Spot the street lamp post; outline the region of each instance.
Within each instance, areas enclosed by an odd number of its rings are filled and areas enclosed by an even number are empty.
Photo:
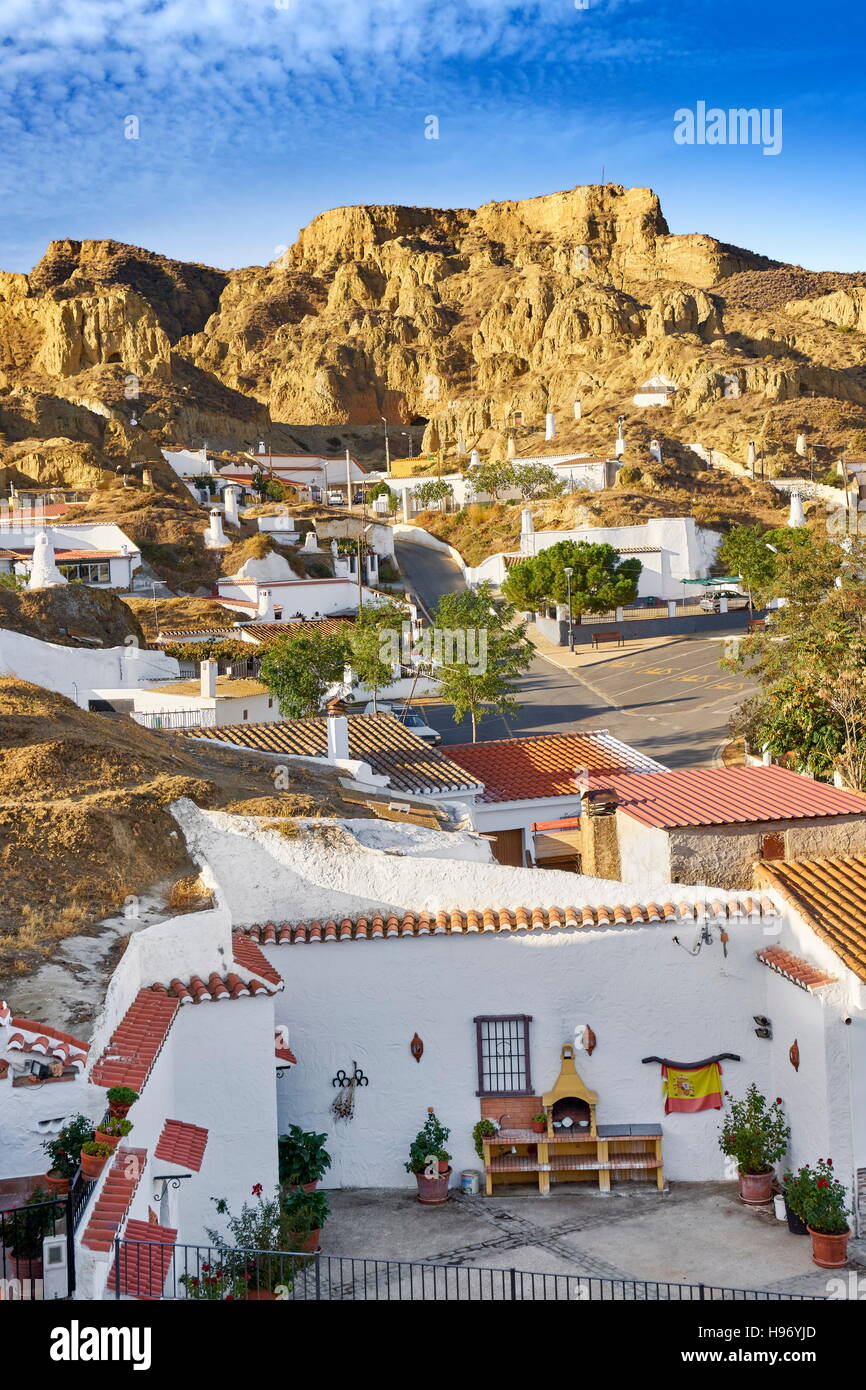
[[[390,452],[387,419],[382,415],[380,418],[384,426],[385,459],[386,465],[386,474],[390,474]]]
[[[573,572],[573,567],[565,567],[564,572],[566,577],[567,583],[568,622],[569,638],[569,650],[573,653],[574,647],[571,584],[571,580]]]

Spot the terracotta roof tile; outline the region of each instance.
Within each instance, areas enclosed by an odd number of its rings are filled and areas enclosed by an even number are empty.
[[[721,895],[711,903],[698,902],[658,903],[606,906],[525,907],[380,913],[341,921],[255,924],[246,930],[251,938],[263,945],[290,945],[444,935],[463,936],[478,933],[509,933],[513,931],[539,931],[675,925],[702,920],[725,922],[778,917],[778,911],[769,896],[757,898],[746,895]]]
[[[141,1092],[167,1035],[176,1012],[180,1006],[178,1000],[146,988],[140,990],[113,1034],[103,1054],[94,1065],[90,1078],[93,1083],[107,1088],[117,1085],[128,1086],[137,1091]]]
[[[190,1168],[197,1172],[200,1170],[208,1138],[208,1130],[192,1124],[175,1120],[166,1121],[155,1150],[156,1157],[175,1164]]]
[[[348,715],[349,758],[367,762],[376,774],[388,776],[393,789],[416,793],[467,792],[479,784],[455,759],[429,747],[391,714],[361,715]],[[319,716],[257,724],[223,725],[182,731],[184,737],[203,738],[237,747],[257,749],[273,754],[327,758],[327,720]]]
[[[831,786],[777,766],[693,768],[636,776],[623,772],[605,776],[602,783],[616,791],[623,811],[644,825],[663,828],[766,823],[847,815],[866,815],[866,797]]]
[[[641,775],[664,772],[664,766],[611,736],[606,729],[583,733],[546,734],[469,744],[448,746],[448,757],[485,785],[481,800],[486,803],[569,796],[578,797],[580,774],[588,773],[590,782],[600,775],[620,771],[628,771]]]
[[[121,1243],[119,1260],[120,1274],[120,1293],[139,1300],[153,1301],[161,1298],[167,1274],[172,1261],[177,1234],[176,1230],[151,1222],[131,1220],[127,1225],[124,1239]],[[113,1293],[116,1288],[117,1263],[113,1261],[106,1289]]]
[[[117,1232],[122,1225],[147,1161],[147,1150],[118,1146],[94,1206],[83,1239],[83,1244],[95,1251],[107,1252],[111,1249]]]
[[[233,933],[232,939],[234,960],[247,971],[282,989],[284,984],[283,980],[279,973],[252,939],[243,932],[238,931]]]
[[[808,923],[818,936],[860,980],[866,982],[866,856],[764,861],[756,869],[763,883],[775,888]]]
[[[808,992],[822,988],[834,982],[835,977],[826,974],[806,960],[775,945],[755,954],[760,962]]]

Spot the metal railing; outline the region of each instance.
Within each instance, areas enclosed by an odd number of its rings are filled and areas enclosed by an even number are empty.
[[[44,1201],[0,1211],[0,1276],[3,1297],[32,1300],[43,1298],[43,1239],[69,1231],[66,1198],[52,1198],[48,1195]]]
[[[214,725],[216,721],[216,714],[213,708],[132,713],[131,718],[141,726],[150,729],[175,729]]]
[[[235,1249],[117,1240],[109,1280],[109,1295],[232,1302],[250,1298],[295,1301],[824,1301],[822,1296],[696,1283],[680,1283],[606,1278],[592,1275],[538,1273],[516,1269],[359,1257]]]

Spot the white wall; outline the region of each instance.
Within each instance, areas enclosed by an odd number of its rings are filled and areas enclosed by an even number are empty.
[[[620,809],[616,813],[616,825],[621,867],[638,877],[645,878],[648,884],[670,881],[670,856],[669,837],[667,831],[661,828],[643,825]]]
[[[68,697],[85,710],[98,690],[106,688],[134,689],[139,685],[178,678],[180,668],[177,660],[162,653],[131,645],[94,650],[62,646],[0,628],[0,675],[12,675]]]
[[[77,1113],[85,1113],[95,1121],[101,1117],[105,1109],[104,1092],[98,1092],[80,1076],[66,1081],[55,1081],[33,1086],[13,1086],[11,1070],[0,1082],[0,1179],[34,1176],[47,1173],[50,1163],[41,1146],[45,1139],[54,1137],[65,1122]],[[23,1060],[31,1054],[16,1053],[17,1060]]]
[[[739,1094],[752,1079],[766,1090],[770,1082],[770,1052],[754,1035],[752,1014],[764,1012],[767,972],[752,955],[763,944],[759,924],[731,924],[727,963],[717,943],[693,958],[671,943],[676,927],[424,938],[265,948],[286,981],[286,991],[276,999],[276,1021],[287,1023],[299,1064],[280,1099],[280,1124],[327,1131],[334,1162],[329,1185],[412,1186],[415,1180],[402,1169],[408,1147],[431,1104],[453,1132],[448,1146],[456,1169],[479,1166],[470,1135],[479,1113],[473,1017],[480,1014],[530,1014],[533,1092],[549,1090],[558,1075],[560,1046],[572,1039],[575,1027],[590,1022],[599,1041],[591,1059],[580,1053],[576,1066],[587,1085],[598,1092],[600,1123],[659,1123],[663,1126],[666,1174],[678,1181],[722,1179],[725,1160],[718,1146],[720,1111],[663,1115],[660,1066],[641,1064],[641,1057],[654,1054],[688,1062],[727,1050],[741,1054],[743,1061],[724,1065],[724,1084]],[[344,1126],[330,1117],[331,1079],[340,1067],[349,1073],[355,1060],[371,1080],[356,1096],[356,1119]],[[409,1044],[416,1030],[425,1045],[420,1065],[410,1055]]]
[[[270,591],[273,605],[282,608],[283,621],[288,621],[299,615],[303,617],[325,616],[355,610],[358,605],[358,584],[344,577],[343,579],[303,580],[266,582],[265,587]],[[218,581],[219,599],[237,599],[256,602],[258,597],[258,584],[254,581],[240,582],[225,579]],[[365,604],[386,601],[380,593],[363,586],[363,600]]]

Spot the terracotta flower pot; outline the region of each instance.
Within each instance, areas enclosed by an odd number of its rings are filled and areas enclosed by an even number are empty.
[[[546,1132],[546,1123],[533,1121],[530,1125],[531,1131],[538,1134],[542,1134]]]
[[[749,1205],[760,1205],[772,1203],[773,1193],[774,1173],[772,1169],[767,1169],[766,1173],[756,1174],[749,1174],[739,1171],[739,1178],[740,1200]]]
[[[69,1178],[54,1175],[52,1172],[43,1175],[42,1181],[45,1188],[58,1196],[64,1196],[68,1194],[70,1185]]]
[[[99,1178],[105,1165],[108,1160],[107,1157],[101,1157],[87,1154],[82,1151],[80,1156],[81,1168],[83,1176],[90,1181],[94,1181]]]
[[[8,1255],[7,1262],[11,1267],[10,1276],[19,1280],[22,1285],[34,1280],[42,1280],[44,1271],[42,1257],[32,1258],[20,1258]]]
[[[848,1263],[847,1254],[847,1245],[851,1230],[836,1234],[820,1233],[809,1227],[808,1231],[812,1242],[812,1254],[813,1262],[820,1267],[829,1269],[845,1267]]]
[[[450,1172],[450,1160],[438,1160],[438,1172],[442,1174]]]
[[[113,1150],[119,1145],[121,1139],[121,1135],[113,1135],[97,1128],[95,1132],[95,1141],[99,1143],[104,1143],[110,1145]]]
[[[298,1253],[315,1253],[319,1248],[321,1236],[321,1227],[308,1233],[298,1233],[290,1232],[289,1237],[293,1245]]]
[[[418,1190],[417,1200],[424,1205],[444,1205],[448,1199],[448,1190],[451,1173],[450,1167],[446,1172],[442,1173],[435,1177],[428,1177],[421,1173],[415,1173]]]
[[[109,1112],[113,1118],[122,1119],[126,1118],[132,1105],[113,1102],[109,1102]]]
[[[244,1297],[244,1301],[276,1301],[276,1294],[270,1290],[260,1289],[248,1289]]]

